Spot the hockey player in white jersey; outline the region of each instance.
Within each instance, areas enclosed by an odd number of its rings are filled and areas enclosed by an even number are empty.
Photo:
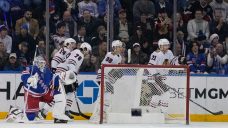
[[[168,40],[166,39],[160,39],[158,42],[159,50],[155,51],[151,54],[149,64],[156,65],[166,65],[170,64],[171,60],[175,57],[174,56],[171,50],[169,50],[170,46],[170,44]]]
[[[52,72],[55,73],[56,69],[59,64],[64,62],[66,58],[66,55],[70,53],[70,52],[76,48],[76,41],[72,38],[68,38],[64,41],[63,46],[63,47],[59,49],[60,50],[56,53],[55,54],[51,62],[51,64]]]
[[[64,42],[62,47],[60,48],[58,52],[56,52],[51,62],[51,67],[52,73],[55,73],[56,71],[57,66],[62,63],[66,60],[66,56],[69,55],[70,52],[76,48],[76,41],[72,38],[66,38]],[[38,117],[41,119],[45,119],[48,111],[54,104],[54,101],[50,103],[46,103],[43,105],[43,109],[40,110],[38,114]],[[68,70],[64,70],[62,71],[66,71]]]
[[[85,42],[81,44],[80,49],[76,49],[72,51],[66,55],[66,58],[64,62],[59,64],[56,68],[56,70],[55,74],[57,75],[61,73],[61,72],[68,71],[68,70],[73,71],[76,75],[76,77],[78,73],[81,65],[84,59],[84,55],[86,55],[90,53],[92,49],[90,45],[90,44],[87,43]],[[73,119],[73,116],[70,115],[69,110],[71,109],[71,105],[75,102],[75,89],[77,85],[77,80],[76,82],[69,86],[63,86],[65,87],[66,97],[67,104],[66,107],[66,112],[65,114],[72,119]],[[46,114],[47,116],[47,113],[52,105],[53,104],[45,104],[39,115],[39,117],[44,117],[44,119]]]
[[[108,52],[105,57],[101,63],[102,64],[120,64],[122,60],[122,58],[120,54],[122,50],[123,43],[119,40],[114,40],[112,43],[112,52]],[[100,99],[98,96],[96,103],[93,114],[92,115],[90,119],[90,122],[95,123],[99,123],[100,111],[100,100],[98,99]],[[114,92],[112,91],[114,90],[108,90],[110,91],[105,91],[105,97],[109,97],[109,98],[105,98],[105,104],[104,113],[105,115],[108,110],[110,104],[110,93]],[[101,69],[100,70],[99,68],[97,77],[97,81],[100,85],[101,73]],[[113,80],[110,79],[109,78],[110,82],[109,80],[110,86],[113,81]],[[108,75],[105,77],[109,77]]]
[[[122,58],[120,54],[122,49],[122,42],[119,40],[114,40],[112,43],[112,50],[113,50],[112,52],[108,52],[105,57],[101,63],[102,64],[120,64],[122,60]],[[100,70],[99,68],[97,77],[97,81],[100,85],[101,72],[101,69]]]
[[[157,93],[153,94],[151,99],[150,104],[153,108],[157,108],[160,109],[161,112],[166,113],[168,105],[168,100],[170,95],[168,91],[169,89],[164,82],[166,78],[166,77],[162,75],[168,75],[168,70],[156,69],[158,70],[150,70],[148,69],[149,72],[148,77],[148,83],[153,91]],[[174,56],[171,50],[169,50],[170,44],[168,40],[166,39],[160,39],[158,42],[159,50],[152,53],[148,64],[157,65],[170,65],[171,62],[174,57]]]

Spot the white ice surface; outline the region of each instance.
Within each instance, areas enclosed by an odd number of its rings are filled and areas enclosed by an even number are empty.
[[[38,123],[9,123],[2,121],[0,121],[0,128],[228,128],[228,122],[226,123],[206,123],[202,122],[198,123],[191,123],[190,125],[178,124],[101,124],[103,125],[97,124],[91,124],[86,121],[78,121],[70,122],[66,124],[53,124],[53,122],[51,121],[42,122]]]

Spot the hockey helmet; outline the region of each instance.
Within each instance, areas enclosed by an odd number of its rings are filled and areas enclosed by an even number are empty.
[[[77,43],[76,42],[73,38],[68,38],[64,41],[63,46],[69,48],[67,49],[72,49],[72,45]]]
[[[38,56],[34,58],[33,64],[39,68],[42,73],[46,65],[46,63],[45,59],[41,56]]]
[[[158,42],[158,46],[160,47],[162,45],[169,45],[170,44],[168,40],[164,38],[162,40],[161,38]]]
[[[82,43],[80,46],[80,50],[81,48],[84,52],[86,50],[87,51],[91,51],[92,49],[90,44],[86,42]]]
[[[68,85],[73,84],[76,80],[76,74],[74,72],[69,70],[70,71],[67,71],[61,72],[59,76],[64,85]]]
[[[112,43],[112,47],[122,47],[123,43],[119,40],[114,40]]]

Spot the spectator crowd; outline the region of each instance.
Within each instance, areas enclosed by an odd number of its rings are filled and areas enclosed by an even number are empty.
[[[204,74],[228,74],[228,3],[224,0],[177,0],[177,13],[173,14],[173,0],[114,0],[113,8],[114,8],[113,35],[115,39],[121,40],[124,44],[122,52],[122,63],[141,64],[148,64],[150,55],[153,51],[158,50],[157,41],[162,38],[167,38],[171,43],[170,49],[175,53],[175,56],[185,56],[190,69],[191,73]],[[80,70],[82,72],[96,72],[107,51],[107,0],[49,0],[50,25],[49,23],[50,36],[46,37],[46,25],[45,20],[46,16],[45,9],[45,1],[41,0],[0,0],[0,71],[22,71],[25,66],[32,63],[36,45],[38,45],[38,54],[45,56],[46,38],[50,41],[50,58],[52,58],[56,51],[62,47],[63,41],[67,38],[71,38],[75,39],[77,43],[78,48],[82,42],[88,42],[92,47],[92,51],[90,55],[86,56]],[[130,62],[128,62],[128,49],[131,49]],[[176,40],[173,42],[173,31],[176,30]],[[176,22],[176,28],[173,27]],[[176,18],[173,20],[174,14]]]

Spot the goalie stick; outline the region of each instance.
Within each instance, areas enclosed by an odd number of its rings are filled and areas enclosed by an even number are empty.
[[[210,110],[196,102],[189,98],[189,102],[190,101],[201,108],[213,115],[222,115],[223,113],[223,111],[214,112]],[[169,85],[165,84],[166,86],[178,94],[186,98],[188,98],[186,96],[179,92],[175,89],[170,87]]]
[[[26,96],[24,100],[25,104],[24,106],[24,110],[23,113],[26,118],[26,111],[25,113],[28,103],[27,105],[28,98],[30,87],[30,85],[28,85],[28,89],[26,93],[27,94],[23,94]],[[34,59],[36,58],[38,46],[37,44],[36,47],[33,59],[33,63],[31,69],[32,67],[31,71],[30,76],[31,78],[34,68]]]

